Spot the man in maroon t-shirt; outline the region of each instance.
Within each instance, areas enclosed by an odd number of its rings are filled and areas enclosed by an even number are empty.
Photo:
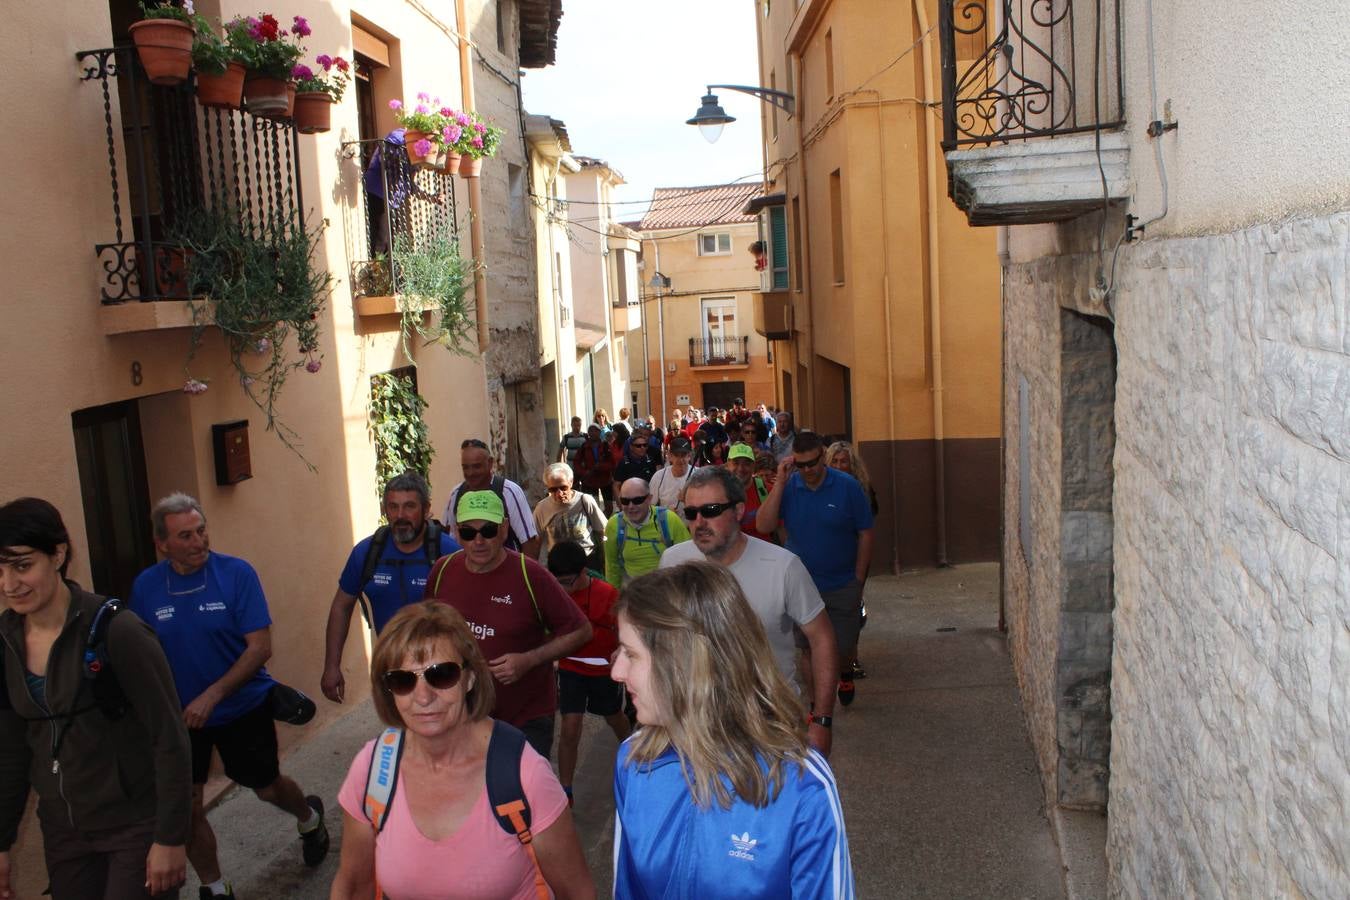
[[[463,493],[456,508],[457,535],[464,550],[439,559],[428,575],[425,597],[450,604],[464,616],[476,638],[494,676],[497,700],[491,715],[522,729],[530,743],[546,760],[550,757],[557,698],[552,662],[575,652],[592,638],[592,625],[554,577],[538,563],[503,547],[510,528],[501,499],[492,491],[471,491]]]

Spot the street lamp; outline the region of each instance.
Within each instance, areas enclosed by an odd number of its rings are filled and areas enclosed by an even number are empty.
[[[686,124],[698,126],[705,139],[710,143],[716,142],[720,136],[725,125],[735,121],[719,104],[717,95],[713,93],[713,88],[734,90],[754,96],[783,110],[790,115],[795,112],[795,99],[792,94],[774,89],[754,86],[715,84],[707,86],[707,92],[702,99],[702,104],[694,116],[686,120]]]
[[[670,414],[667,403],[666,382],[666,366],[664,353],[663,290],[671,288],[671,279],[659,272],[659,243],[655,243],[654,247],[657,270],[648,285],[656,290],[658,309],[658,351],[660,371],[660,383],[661,411],[658,422]]]

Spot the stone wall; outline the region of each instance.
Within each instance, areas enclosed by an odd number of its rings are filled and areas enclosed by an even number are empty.
[[[1145,241],[1121,250],[1113,305],[1118,360],[1113,504],[1114,632],[1108,854],[1113,896],[1342,896],[1350,877],[1350,550],[1350,303],[1347,299],[1350,213],[1217,235]],[[1061,595],[1052,576],[1036,576],[1036,556],[1050,545],[1042,521],[1059,507],[1061,486],[1047,476],[1060,465],[1048,436],[1034,432],[1033,508],[1036,552],[1028,575],[1016,544],[1017,441],[1008,441],[1009,616],[1015,660],[1043,773],[1058,763],[1046,758],[1047,704],[1060,638],[1050,613]],[[1095,265],[1092,254],[1070,254],[1015,264],[1008,269],[1009,437],[1016,422],[1018,373],[1031,378],[1036,427],[1058,427],[1043,409],[1059,351],[1045,306],[1078,306]],[[1096,222],[1085,220],[1058,229],[1064,245],[1096,236]]]

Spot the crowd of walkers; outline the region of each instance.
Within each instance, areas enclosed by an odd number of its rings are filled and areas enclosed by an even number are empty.
[[[876,500],[854,447],[797,427],[788,411],[746,408],[739,399],[730,410],[676,410],[665,430],[627,414],[611,425],[603,409],[584,433],[578,417],[541,477],[546,494],[531,510],[522,487],[496,473],[488,444],[472,438],[461,445],[462,479],[436,520],[426,479],[408,471],[383,486],[384,524],[353,547],[340,574],[326,625],[319,689],[330,702],[346,701],[348,677],[368,678],[375,710],[386,729],[357,750],[336,797],[344,827],[332,897],[593,898],[595,889],[570,812],[584,716],[601,717],[620,743],[615,765],[614,896],[852,897],[853,881],[842,808],[829,763],[835,704],[853,702]],[[174,493],[155,504],[150,520],[161,561],[140,574],[126,603],[90,594],[66,576],[75,550],[57,509],[26,497],[0,506],[0,900],[13,897],[10,851],[30,793],[35,793],[54,899],[176,897],[191,863],[204,899],[237,896],[219,861],[202,794],[214,756],[228,778],[294,817],[303,864],[317,867],[330,850],[325,804],[280,771],[275,721],[303,724],[315,713],[312,700],[270,676],[271,620],[259,575],[247,561],[212,550],[205,509],[191,496]],[[375,636],[369,669],[342,660],[356,609]]]

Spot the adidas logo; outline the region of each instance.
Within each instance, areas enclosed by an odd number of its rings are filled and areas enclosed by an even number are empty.
[[[730,838],[734,848],[727,853],[731,857],[751,861],[756,860],[753,851],[757,845],[757,840],[752,838],[746,832],[739,836],[733,833]]]

